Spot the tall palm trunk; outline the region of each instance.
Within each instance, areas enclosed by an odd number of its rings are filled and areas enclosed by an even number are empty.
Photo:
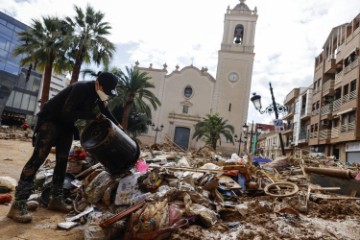
[[[84,46],[81,46],[76,57],[76,58],[74,66],[72,73],[70,84],[77,82],[80,74],[81,66],[83,62],[84,57],[86,50]]]
[[[40,109],[42,109],[44,105],[49,99],[49,95],[51,79],[52,71],[52,62],[47,62],[45,66],[44,75],[43,85],[40,105]]]
[[[125,104],[124,108],[123,113],[122,123],[121,124],[125,131],[126,130],[128,129],[128,122],[131,110],[132,104],[133,106],[135,96],[131,95],[132,96],[129,96],[128,100]]]
[[[132,103],[131,102],[127,102],[124,107],[123,114],[122,122],[121,124],[125,131],[126,130],[128,129],[128,120],[129,118],[132,105]]]

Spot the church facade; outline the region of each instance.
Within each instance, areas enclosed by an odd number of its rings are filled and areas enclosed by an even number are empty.
[[[162,69],[146,68],[136,65],[141,71],[145,71],[151,76],[151,80],[155,87],[154,92],[161,102],[161,106],[153,112],[152,121],[155,126],[149,129],[148,133],[139,138],[146,144],[151,144],[155,142],[161,143],[168,139],[185,150],[202,147],[204,142],[197,142],[192,138],[195,124],[202,120],[208,113],[217,113],[235,127],[234,135],[240,133],[243,124],[247,122],[247,118],[250,95],[253,65],[255,56],[254,49],[255,32],[257,17],[257,9],[252,10],[245,4],[245,0],[241,0],[234,8],[227,8],[224,18],[224,26],[223,37],[218,55],[216,78],[209,74],[206,68],[199,69],[191,65],[181,69],[177,66],[175,70],[168,74],[166,64]],[[218,149],[230,152],[237,148],[238,144],[226,143],[223,139]]]

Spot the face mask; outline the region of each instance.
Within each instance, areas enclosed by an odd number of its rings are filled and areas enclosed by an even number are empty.
[[[100,90],[98,90],[96,91],[101,101],[103,101],[103,102],[108,100],[109,98],[109,96],[102,91]]]

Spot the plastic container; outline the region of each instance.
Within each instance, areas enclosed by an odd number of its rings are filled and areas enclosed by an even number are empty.
[[[115,175],[120,174],[133,167],[139,158],[140,152],[140,148],[138,144],[121,129],[118,127],[108,119],[105,118],[101,120],[90,122],[84,129],[81,135],[80,142],[83,148],[93,156],[97,160],[104,165],[104,166],[110,174]]]

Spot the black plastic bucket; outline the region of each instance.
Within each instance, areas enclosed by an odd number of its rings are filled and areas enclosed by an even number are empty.
[[[140,152],[140,148],[138,144],[121,129],[118,127],[108,119],[105,118],[99,121],[92,121],[83,130],[81,135],[80,142],[83,148],[91,154],[91,156],[104,165],[104,166],[110,174],[115,175],[120,174],[133,167],[139,158]]]

